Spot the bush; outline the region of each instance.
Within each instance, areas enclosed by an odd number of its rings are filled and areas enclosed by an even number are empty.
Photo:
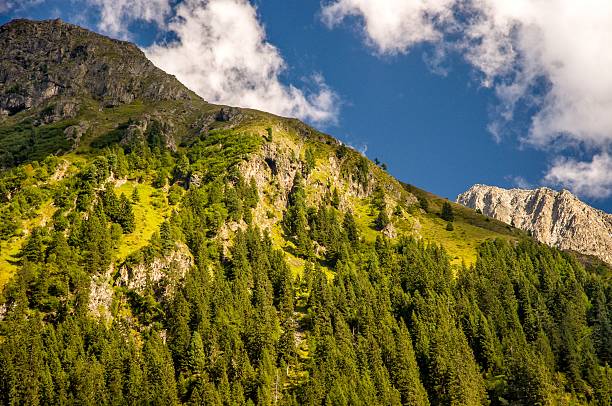
[[[134,187],[134,188],[131,195],[132,202],[135,203],[140,202],[140,197],[139,192],[137,188],[138,187]]]
[[[448,222],[446,228],[447,231],[453,231],[454,229],[453,223],[452,222]]]
[[[178,203],[181,199],[183,190],[179,185],[175,184],[174,185],[170,187],[168,195],[168,202],[170,205],[174,205]]]

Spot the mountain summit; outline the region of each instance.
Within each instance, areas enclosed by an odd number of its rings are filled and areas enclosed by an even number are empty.
[[[588,255],[593,255],[612,265],[612,215],[587,205],[567,190],[557,191],[544,187],[532,190],[520,189],[505,189],[497,187],[477,184],[458,196],[457,202],[471,208],[479,210],[484,214],[531,233],[537,240],[560,249],[571,250]]]
[[[74,98],[91,98],[100,102],[104,107],[115,106],[139,99],[155,101],[185,99],[193,97],[192,93],[173,77],[155,67],[134,44],[108,38],[60,20],[37,21],[23,20],[14,20],[0,27],[0,82],[0,116],[12,115],[24,110],[39,107],[52,98],[59,96],[60,106],[54,107],[63,113],[57,118],[66,118],[76,113],[76,106],[70,107],[75,102]]]

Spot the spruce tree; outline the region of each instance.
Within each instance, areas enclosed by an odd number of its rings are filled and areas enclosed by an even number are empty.
[[[449,202],[444,202],[442,206],[442,211],[441,209],[440,217],[444,220],[448,222],[453,222],[454,220],[454,215],[452,207]]]
[[[117,216],[115,218],[117,222],[122,228],[125,233],[132,233],[135,228],[135,218],[132,207],[132,204],[126,196],[122,193],[119,199]]]
[[[383,204],[375,221],[376,228],[379,230],[383,230],[390,222],[390,219],[387,212],[386,208],[387,207]]]

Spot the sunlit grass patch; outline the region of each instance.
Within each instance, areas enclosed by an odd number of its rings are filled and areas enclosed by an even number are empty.
[[[124,235],[117,253],[119,259],[123,259],[147,245],[150,239],[159,226],[170,213],[170,209],[165,201],[165,192],[148,184],[143,184],[132,181],[128,181],[114,190],[118,196],[123,193],[130,199],[135,188],[138,191],[139,201],[133,203],[133,210],[135,218],[135,228],[134,232]],[[158,197],[155,197],[156,194],[162,194]]]
[[[0,288],[6,284],[18,269],[17,264],[19,253],[23,244],[26,240],[27,236],[32,228],[44,225],[50,220],[57,208],[49,201],[42,205],[36,216],[23,222],[21,228],[21,234],[11,237],[9,240],[0,242]]]

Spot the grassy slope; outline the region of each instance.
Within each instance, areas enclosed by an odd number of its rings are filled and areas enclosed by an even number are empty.
[[[425,197],[429,203],[429,214],[414,208],[405,208],[403,216],[393,216],[393,223],[398,235],[413,235],[444,246],[454,264],[473,263],[476,257],[476,247],[482,242],[491,238],[515,239],[524,235],[505,224],[485,217],[465,207],[453,204],[455,214],[454,231],[446,231],[446,223],[435,214],[439,212],[444,199],[409,185],[403,185],[409,192],[417,196]],[[336,181],[330,176],[329,157],[335,153],[338,143],[330,137],[306,127],[297,121],[280,118],[264,113],[248,110],[252,118],[239,126],[241,132],[265,137],[269,126],[274,128],[274,142],[285,147],[299,143],[314,147],[317,165],[309,181],[324,184]],[[146,115],[173,114],[180,106],[164,103],[153,106],[138,101],[115,108],[99,109],[94,101],[84,102],[78,118],[89,123],[89,129],[77,151],[65,156],[71,163],[84,162],[97,152],[91,143],[105,145],[119,141],[114,139],[117,126]],[[118,259],[123,259],[147,244],[153,234],[171,210],[167,203],[164,191],[154,189],[151,185],[129,180],[116,189],[117,194],[125,193],[129,198],[134,188],[138,189],[141,200],[134,205],[136,229],[133,233],[124,236],[117,253]],[[378,232],[374,229],[374,221],[378,213],[371,205],[369,199],[350,198],[350,204],[353,208],[357,224],[364,238],[370,242],[375,240]],[[0,287],[4,284],[16,268],[13,262],[26,236],[19,236],[2,243],[0,254]],[[286,252],[289,265],[297,274],[303,270],[304,261],[291,253],[292,243],[284,240],[280,227],[276,226],[271,230],[274,244]],[[201,102],[181,114],[175,124],[182,126],[191,121],[199,114],[211,111],[215,106]],[[384,182],[397,182],[379,169],[375,169],[375,176]],[[30,221],[35,222],[51,217],[52,213],[44,213],[45,206],[38,217]],[[275,207],[269,207],[277,219],[282,213]],[[22,228],[27,229],[34,224],[24,224]],[[313,189],[307,187],[307,192],[314,193]],[[340,194],[347,192],[339,189]],[[162,195],[153,198],[156,193]]]
[[[426,199],[429,205],[427,213],[420,209],[415,215],[421,226],[418,233],[427,241],[435,242],[443,246],[450,256],[453,264],[458,265],[464,262],[467,266],[476,261],[476,247],[486,240],[500,238],[508,240],[515,240],[528,237],[525,233],[504,223],[480,214],[473,210],[410,185],[405,184],[406,189],[418,197]],[[452,206],[455,219],[453,223],[454,231],[446,231],[447,222],[443,220],[437,215],[440,211],[444,202],[449,202]]]
[[[21,231],[21,235],[14,236],[7,241],[0,241],[0,289],[9,280],[17,269],[18,254],[29,233],[32,228],[45,224],[53,215],[56,209],[50,200],[42,205],[38,212],[37,216],[22,222]]]
[[[414,207],[405,207],[401,216],[391,216],[398,236],[408,235],[423,239],[428,242],[442,245],[448,253],[452,264],[457,265],[474,263],[477,256],[477,247],[486,240],[499,238],[513,240],[526,237],[526,234],[506,224],[477,213],[473,210],[451,202],[455,218],[453,231],[446,231],[447,223],[438,216],[445,199],[410,185],[401,184],[406,190],[416,196],[424,197],[429,203],[429,213]],[[352,197],[350,201],[359,230],[366,241],[374,242],[378,233],[374,225],[378,212],[371,204],[369,198],[363,199]],[[335,147],[325,142],[306,141],[306,145],[315,146],[316,167],[307,180],[310,185],[314,183],[326,184],[333,179],[330,173],[329,161],[327,157],[335,153]],[[295,272],[299,273],[303,269],[304,261],[292,255],[290,249],[292,244],[285,241],[282,236],[282,232],[277,226],[272,229],[273,240],[278,247],[283,248],[287,255],[288,263]],[[283,145],[289,145],[300,141],[299,136],[288,131],[275,131],[274,142]],[[376,177],[384,182],[396,182],[381,170],[374,169]],[[273,125],[265,121],[251,126],[251,130],[263,132],[265,125]],[[306,190],[309,195],[317,193],[312,186],[307,185]],[[347,191],[340,188],[338,188],[341,195]]]
[[[132,181],[128,181],[115,189],[116,195],[124,194],[130,198],[135,187],[138,191],[139,197],[139,201],[134,203],[133,208],[135,220],[135,228],[134,232],[123,236],[122,240],[117,253],[118,259],[122,260],[147,245],[154,232],[157,231],[159,226],[170,213],[171,209],[167,205],[165,193],[161,190],[155,189],[152,185],[139,183]]]

